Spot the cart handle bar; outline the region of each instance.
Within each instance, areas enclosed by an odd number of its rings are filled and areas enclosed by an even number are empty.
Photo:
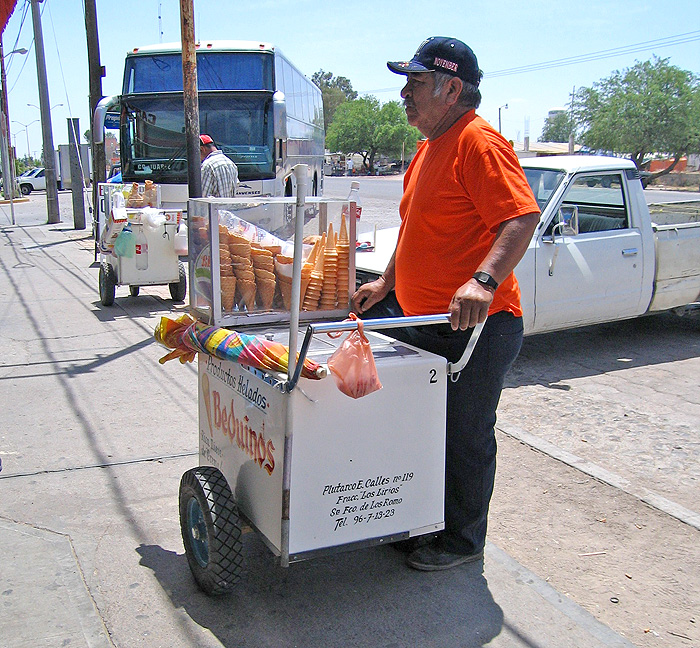
[[[307,327],[293,377],[285,384],[285,391],[291,392],[297,384],[313,335],[317,333],[324,333],[350,331],[358,328],[357,320],[346,320],[339,322],[317,323],[310,323]],[[422,325],[443,324],[450,321],[450,313],[444,314],[401,317],[368,319],[362,320],[364,329],[377,330]],[[485,320],[475,326],[461,358],[455,363],[447,363],[447,374],[453,382],[457,381],[461,371],[469,361],[483,329]]]

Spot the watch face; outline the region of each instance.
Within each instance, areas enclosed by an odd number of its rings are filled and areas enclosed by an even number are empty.
[[[473,276],[478,282],[482,284],[490,287],[496,291],[498,284],[488,273],[484,272],[476,272]]]

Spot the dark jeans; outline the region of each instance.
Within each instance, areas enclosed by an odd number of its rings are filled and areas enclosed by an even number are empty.
[[[496,442],[494,428],[496,421],[496,412],[506,374],[520,351],[523,335],[523,320],[505,312],[499,312],[488,318],[471,358],[456,382],[448,381],[447,389],[445,519],[445,528],[440,541],[444,549],[453,553],[470,554],[481,551],[485,545],[488,509],[493,490],[496,466]],[[383,332],[395,338],[444,357],[451,362],[458,361],[473,331],[452,331],[449,324],[383,330]],[[404,316],[393,291],[384,300],[362,314],[363,319]]]

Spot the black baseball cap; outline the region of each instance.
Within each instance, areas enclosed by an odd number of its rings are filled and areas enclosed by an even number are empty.
[[[413,72],[440,72],[455,76],[477,87],[484,73],[479,68],[477,59],[471,48],[461,41],[453,38],[445,37],[430,37],[421,44],[412,59],[406,62],[388,62],[387,66],[394,73],[406,75]]]

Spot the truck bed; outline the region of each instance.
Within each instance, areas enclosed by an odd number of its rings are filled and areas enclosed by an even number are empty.
[[[695,215],[695,222],[680,219],[684,214],[674,205],[666,205],[674,210],[652,213],[656,258],[655,289],[648,311],[659,311],[674,307],[680,304],[687,304],[700,301],[700,222],[698,222],[698,211],[685,213],[685,217]],[[678,218],[680,223],[659,225],[655,217],[662,213],[671,218]]]
[[[652,223],[659,225],[664,225],[690,223],[695,223],[700,222],[700,201],[686,201],[684,202],[662,203],[653,203],[648,205]]]

